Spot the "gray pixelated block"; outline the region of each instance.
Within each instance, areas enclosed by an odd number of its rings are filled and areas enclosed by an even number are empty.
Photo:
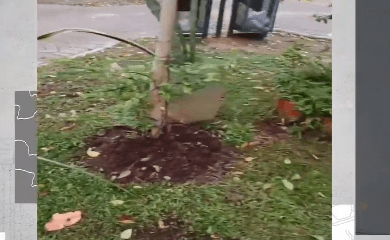
[[[33,180],[32,180],[35,175],[36,174],[29,173],[24,171],[16,170],[15,171],[15,203],[37,203],[37,199],[38,189],[36,185],[32,185]]]
[[[37,203],[37,146],[37,123],[36,92],[28,91],[16,91],[15,94],[15,203]]]
[[[35,91],[15,91],[15,104],[16,106],[20,106],[20,109],[15,112],[15,113],[19,119],[27,119],[33,116],[36,112],[37,111],[36,106],[37,92]]]
[[[15,150],[16,148],[15,155],[15,170],[20,169],[24,170],[24,171],[33,173],[37,173],[37,155],[32,155],[28,153],[28,147],[24,142],[20,141],[16,141],[15,144]],[[35,177],[34,180],[34,185],[37,185],[37,177]]]
[[[38,128],[37,120],[37,116],[36,111],[37,113],[36,100],[36,92],[28,91],[16,91],[15,94],[15,140],[24,140],[28,145],[30,150],[30,154],[37,154],[37,126]]]

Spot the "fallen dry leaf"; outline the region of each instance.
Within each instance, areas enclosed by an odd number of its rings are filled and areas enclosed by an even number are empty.
[[[110,65],[112,73],[113,72],[119,70],[123,69],[121,68],[123,67],[120,67],[118,63],[115,62]]]
[[[254,142],[249,142],[245,143],[240,147],[245,150],[245,149],[249,149],[256,146],[260,145],[262,143],[259,141],[252,141]]]
[[[60,129],[62,131],[70,130],[76,126],[76,124],[74,123],[68,126],[66,126]]]
[[[73,117],[77,116],[77,112],[75,110],[71,110],[70,112],[72,117]]]
[[[161,220],[159,220],[158,223],[159,228],[162,229],[168,228],[168,226],[165,226],[163,221]]]
[[[210,236],[212,237],[210,238],[215,239],[221,239],[221,238],[218,234],[214,234]]]
[[[301,179],[301,176],[299,174],[295,174],[291,179],[292,180],[296,180]]]
[[[120,236],[121,239],[130,239],[132,235],[132,229],[128,229],[124,231],[123,231]]]
[[[323,193],[319,192],[318,191],[318,195],[323,198],[327,198]]]
[[[292,183],[287,180],[282,180],[282,182],[287,189],[292,190],[294,189],[294,185]]]
[[[271,187],[273,185],[269,183],[267,183],[263,185],[263,189],[265,190]]]
[[[70,212],[61,214],[57,213],[54,214],[51,221],[45,224],[45,227],[46,231],[57,231],[62,229],[73,225],[80,221],[82,217],[82,212],[80,211],[76,211],[74,212]]]
[[[135,219],[133,217],[126,215],[122,215],[120,218],[119,222],[125,224],[130,224],[135,223]]]
[[[123,204],[125,202],[121,200],[112,200],[111,203],[112,204],[115,206],[118,206]]]
[[[255,158],[251,157],[248,157],[246,158],[245,159],[246,162],[250,162]]]
[[[161,167],[156,165],[153,165],[154,169],[155,167],[156,172],[160,172]]]
[[[100,154],[101,153],[92,150],[92,148],[89,148],[87,151],[87,155],[94,158],[98,157]]]
[[[131,173],[131,171],[129,170],[127,170],[123,172],[118,176],[117,180],[118,179],[124,178],[130,175]]]

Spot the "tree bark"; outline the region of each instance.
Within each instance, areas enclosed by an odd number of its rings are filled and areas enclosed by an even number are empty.
[[[168,104],[162,97],[159,90],[159,86],[164,83],[168,83],[170,78],[169,73],[170,55],[170,51],[172,43],[172,39],[174,35],[174,29],[176,21],[177,15],[177,0],[163,0],[161,4],[160,22],[161,30],[159,39],[157,43],[156,50],[156,56],[154,60],[153,67],[153,83],[151,95],[152,104],[160,110],[160,115],[157,121],[157,125],[155,129],[153,129],[152,134],[153,136],[158,137],[162,133],[167,120],[167,112]]]

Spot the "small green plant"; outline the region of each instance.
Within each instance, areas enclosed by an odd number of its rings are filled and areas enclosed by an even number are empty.
[[[310,58],[304,55],[301,50],[301,46],[297,45],[285,51],[280,62],[283,67],[281,72],[276,77],[276,82],[278,86],[281,97],[286,99],[291,100],[297,104],[297,108],[309,117],[321,116],[326,117],[331,116],[332,112],[332,73],[331,64],[326,64],[316,59]]]
[[[241,145],[246,142],[251,141],[253,138],[254,127],[252,123],[248,123],[244,125],[241,124],[236,122],[232,122],[234,123],[230,123],[226,126],[226,130],[224,132],[225,141],[231,144],[236,145]]]

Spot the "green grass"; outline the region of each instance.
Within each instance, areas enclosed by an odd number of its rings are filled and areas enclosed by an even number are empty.
[[[78,171],[74,171],[38,161],[39,192],[47,194],[38,198],[38,235],[40,240],[57,239],[91,239],[100,240],[119,239],[120,232],[129,228],[137,229],[151,226],[164,217],[174,214],[186,221],[189,231],[195,231],[200,237],[216,233],[221,236],[242,239],[316,239],[312,236],[323,236],[325,240],[331,238],[331,144],[292,139],[285,143],[244,153],[256,159],[248,163],[243,163],[239,170],[244,173],[236,177],[228,177],[224,183],[219,185],[192,185],[146,184],[140,189],[129,188],[129,194]],[[114,53],[105,53],[90,57],[56,61],[39,69],[39,89],[49,82],[56,84],[56,92],[38,101],[39,125],[39,156],[68,164],[77,164],[86,151],[85,140],[102,129],[118,124],[126,124],[145,129],[151,126],[145,114],[146,102],[145,90],[150,86],[148,78],[130,72],[132,67],[114,72],[110,71],[110,65],[125,59]],[[275,104],[276,91],[273,76],[280,71],[276,57],[258,56],[244,53],[240,55],[218,54],[219,58],[201,53],[202,64],[195,66],[184,66],[173,74],[174,79],[187,81],[187,87],[194,89],[203,86],[208,80],[217,81],[229,89],[227,101],[215,121],[203,124],[209,128],[222,131],[230,144],[239,145],[251,139],[254,134],[253,129],[257,121],[270,117]],[[81,210],[87,214],[80,224],[53,234],[45,233],[44,226],[50,219],[53,213]],[[137,219],[135,224],[125,227],[117,223],[120,214],[127,214]],[[82,91],[82,97],[69,98],[60,95]],[[293,190],[287,189],[282,183],[285,178],[295,185]],[[115,207],[109,203],[114,199],[123,200],[125,204]],[[137,55],[131,59],[149,62],[149,57]],[[67,124],[74,123],[75,127],[69,130],[59,130]],[[302,179],[291,180],[298,173]],[[291,159],[291,164],[283,163],[286,158]],[[76,111],[76,116],[72,116],[71,110]],[[68,114],[60,119],[60,113]],[[203,65],[207,70],[199,69]]]

